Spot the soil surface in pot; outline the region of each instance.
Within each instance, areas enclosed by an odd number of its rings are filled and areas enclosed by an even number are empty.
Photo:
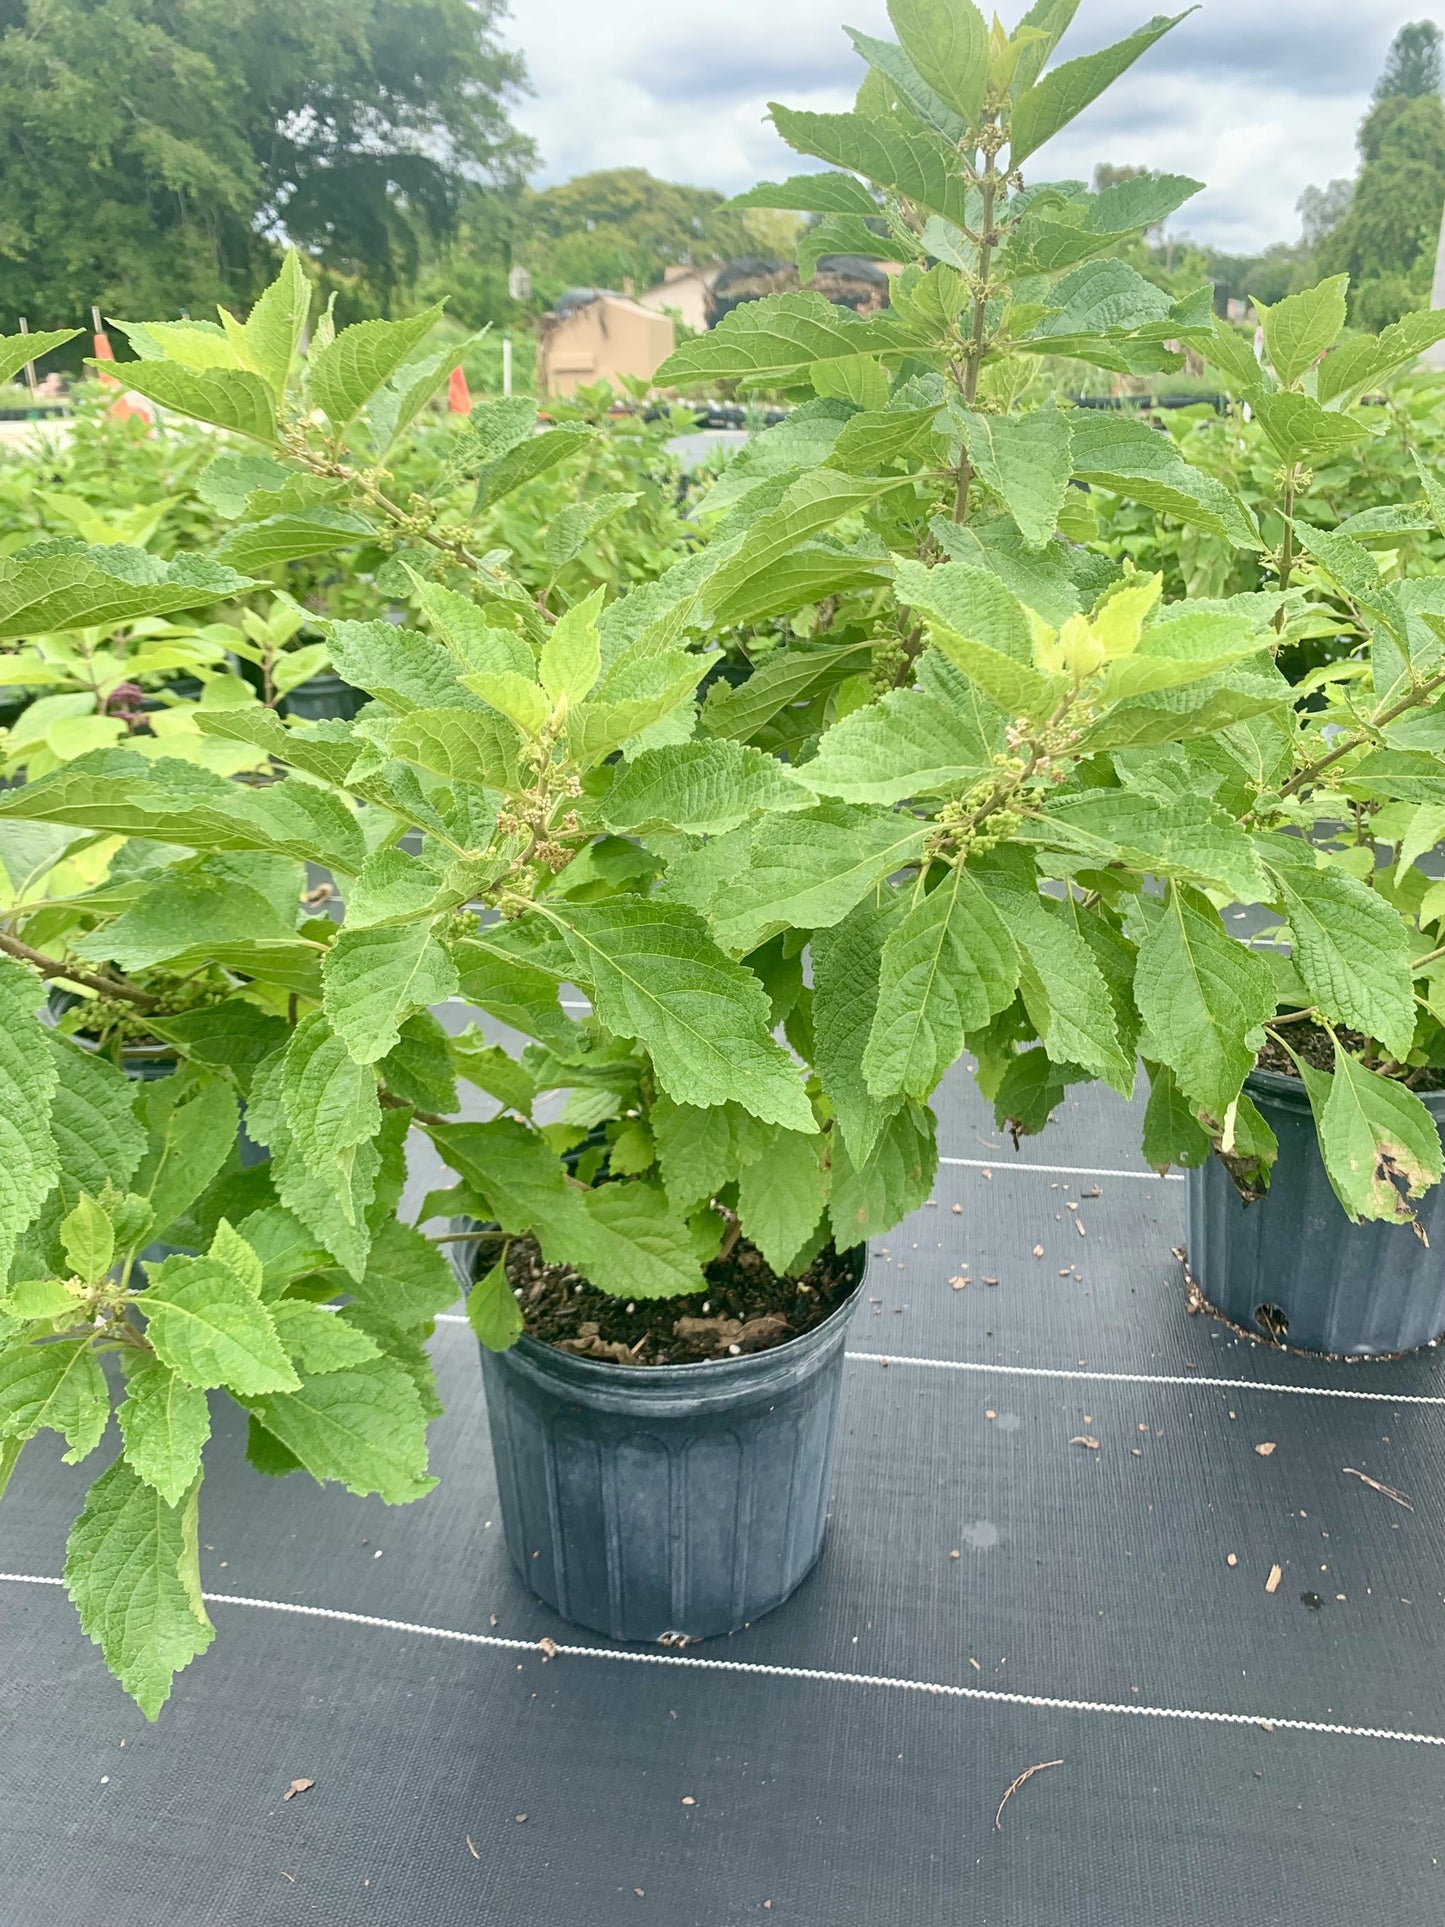
[[[856,1273],[849,1259],[829,1245],[800,1278],[779,1278],[756,1248],[745,1240],[706,1267],[707,1291],[687,1297],[625,1300],[601,1292],[566,1265],[548,1265],[533,1238],[512,1241],[506,1267],[530,1336],[578,1355],[620,1363],[652,1366],[701,1362],[768,1349],[801,1335],[830,1316],[855,1290]]]
[[[1310,1019],[1286,1026],[1291,1047],[1308,1066],[1331,1073],[1334,1067],[1334,1050],[1329,1032]],[[1258,1068],[1293,1078],[1299,1077],[1296,1066],[1287,1052],[1271,1038],[1267,1038],[1257,1060]],[[1412,1069],[1402,1081],[1415,1091],[1445,1092],[1445,1067],[1426,1066]],[[1363,1034],[1343,1027],[1336,1027],[1341,1042],[1352,1054],[1363,1055],[1368,1043]]]

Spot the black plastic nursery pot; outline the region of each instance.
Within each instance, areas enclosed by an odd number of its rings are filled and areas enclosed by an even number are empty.
[[[368,700],[366,692],[356,688],[331,671],[322,671],[299,684],[282,699],[279,706],[283,714],[303,721],[352,720]]]
[[[866,1267],[866,1247],[849,1254],[857,1279],[850,1297],[819,1325],[782,1345],[742,1356],[681,1365],[628,1366],[576,1356],[525,1335],[508,1351],[482,1353],[489,1422],[507,1547],[525,1584],[565,1619],[618,1640],[700,1639],[737,1630],[785,1601],[813,1567],[821,1551],[847,1330]]]
[[[1299,1080],[1259,1069],[1246,1079],[1245,1088],[1276,1134],[1280,1150],[1267,1195],[1248,1206],[1242,1202],[1225,1166],[1214,1156],[1188,1174],[1188,1259],[1191,1276],[1209,1304],[1242,1328],[1300,1350],[1340,1355],[1383,1356],[1416,1349],[1445,1334],[1445,1186],[1436,1187],[1417,1204],[1428,1247],[1408,1225],[1350,1221],[1332,1190],[1322,1161],[1307,1095]],[[1438,1124],[1445,1124],[1444,1092],[1419,1094]]]

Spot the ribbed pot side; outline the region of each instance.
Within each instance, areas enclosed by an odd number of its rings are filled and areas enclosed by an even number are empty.
[[[1256,1069],[1244,1086],[1276,1134],[1280,1150],[1267,1195],[1251,1205],[1243,1205],[1224,1165],[1214,1156],[1188,1174],[1188,1256],[1191,1275],[1211,1305],[1241,1327],[1306,1351],[1376,1357],[1415,1349],[1445,1333],[1445,1186],[1436,1187],[1417,1204],[1428,1247],[1408,1225],[1349,1221],[1326,1176],[1306,1093],[1298,1080]],[[1445,1122],[1445,1093],[1421,1093],[1437,1124]]]
[[[858,1282],[848,1300],[816,1328],[776,1348],[734,1358],[675,1366],[629,1367],[575,1356],[526,1337],[504,1353],[482,1352],[487,1406],[507,1544],[521,1577],[549,1606],[574,1623],[620,1640],[655,1641],[667,1633],[699,1638],[732,1632],[786,1600],[810,1570],[821,1552],[847,1330],[867,1258],[861,1247],[853,1254]]]

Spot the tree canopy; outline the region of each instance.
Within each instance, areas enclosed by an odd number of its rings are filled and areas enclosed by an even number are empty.
[[[273,236],[285,232],[368,303],[381,303],[415,271],[421,237],[448,227],[467,183],[520,180],[533,155],[506,117],[509,101],[525,79],[520,59],[495,42],[501,0],[310,0],[303,8],[273,0],[192,0],[182,9],[154,0],[0,0],[0,315],[24,313],[37,325],[79,323],[93,304],[120,315],[247,303],[275,266]]]

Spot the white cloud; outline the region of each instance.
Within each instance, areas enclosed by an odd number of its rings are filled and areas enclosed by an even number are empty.
[[[723,0],[516,0],[505,35],[525,53],[535,90],[516,115],[541,148],[543,182],[609,166],[640,165],[665,178],[733,191],[800,166],[764,118],[768,99],[824,110],[846,109],[862,69],[841,29],[840,18],[870,33],[891,33],[880,0]],[[1297,200],[1304,186],[1355,172],[1355,132],[1394,31],[1424,9],[1418,0],[1212,0],[1151,50],[1117,86],[1046,150],[1039,165],[1051,176],[1087,177],[1098,160],[1147,165],[1193,175],[1208,187],[1178,218],[1175,226],[1215,245],[1242,251],[1298,235]],[[1062,50],[1066,56],[1090,51],[1132,30],[1147,12],[1141,0],[1086,0]]]

